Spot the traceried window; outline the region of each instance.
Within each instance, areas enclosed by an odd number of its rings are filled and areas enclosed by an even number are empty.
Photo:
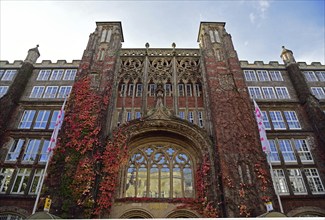
[[[149,84],[149,96],[155,96],[156,84]]]
[[[220,43],[221,42],[219,34],[217,30],[209,30],[209,32],[210,38],[212,43],[216,42]]]
[[[296,139],[295,142],[295,146],[298,153],[301,161],[302,163],[306,162],[310,162],[314,160],[313,159],[307,142],[305,139]]]
[[[304,169],[306,177],[307,177],[308,182],[310,189],[313,194],[324,194],[325,192],[325,191],[324,187],[322,183],[319,175],[317,169],[313,168],[309,168],[311,169]]]
[[[7,154],[6,161],[17,161],[17,157],[18,158],[25,141],[24,139],[17,139],[19,140],[14,140],[14,142],[12,144],[10,149]]]
[[[269,71],[270,76],[273,82],[274,81],[283,81],[282,75],[280,71]]]
[[[203,112],[199,111],[201,112],[198,112],[198,123],[199,127],[203,127],[204,126],[203,121]]]
[[[288,91],[286,87],[275,87],[276,92],[279,99],[290,99],[290,96]]]
[[[194,123],[194,115],[192,111],[189,111],[188,114],[188,121],[192,123]]]
[[[171,90],[172,92],[171,88],[171,84],[167,83],[166,85],[165,83],[165,96],[171,96]]]
[[[305,71],[304,74],[307,81],[318,81],[318,80],[314,72],[312,71]]]
[[[13,168],[1,168],[0,171],[0,193],[6,193],[7,190],[9,186],[11,178],[12,178],[14,170]]]
[[[196,85],[195,83],[196,95],[198,97],[200,97],[202,91],[202,87],[201,84],[197,83]]]
[[[0,98],[4,96],[7,92],[9,88],[8,86],[0,86]]]
[[[131,155],[128,166],[126,170],[125,193],[124,197],[138,197],[161,198],[189,198],[194,197],[193,163],[187,153],[179,146],[167,144],[149,144],[139,148]]]
[[[186,96],[192,96],[192,85],[190,84],[186,84]]]
[[[56,80],[54,81],[60,80],[62,79],[63,73],[64,70],[60,69],[61,70],[53,70],[51,75],[50,80]]]
[[[284,171],[281,169],[275,169],[273,170],[274,178],[274,183],[275,181],[276,188],[279,194],[289,194],[289,192],[285,177]]]
[[[184,96],[184,84],[178,84],[178,95],[180,96]]]
[[[257,70],[257,74],[259,79],[259,81],[270,81],[270,79],[267,71],[265,70]]]
[[[261,91],[259,87],[248,87],[248,90],[251,98],[254,99],[263,99]]]
[[[128,96],[132,97],[133,96],[134,84],[130,83],[129,85],[128,92]]]
[[[287,169],[288,175],[290,180],[290,184],[292,189],[295,195],[296,194],[305,194],[307,193],[306,190],[302,175],[300,169]]]
[[[123,97],[126,95],[126,84],[121,84],[120,87],[120,96]]]
[[[69,80],[73,81],[75,78],[77,71],[76,69],[68,69],[64,71],[66,72],[65,73],[63,79],[64,80]]]
[[[247,81],[257,81],[257,78],[254,70],[244,70],[244,74],[246,82]]]
[[[36,80],[39,81],[47,81],[49,79],[51,72],[51,70],[40,70],[38,76]]]

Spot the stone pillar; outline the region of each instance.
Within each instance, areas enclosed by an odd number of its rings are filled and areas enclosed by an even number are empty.
[[[211,117],[212,135],[216,144],[215,149],[217,157],[217,175],[220,180],[220,197],[224,210],[223,217],[235,217],[256,216],[266,212],[263,199],[268,198],[274,202],[275,196],[269,171],[265,156],[262,149],[256,124],[253,107],[245,86],[244,78],[237,55],[232,43],[231,37],[226,31],[224,27],[226,23],[220,22],[200,22],[199,39],[202,58],[202,63],[205,68],[205,88],[207,88],[208,99],[209,106],[205,107],[211,110]]]
[[[21,67],[17,72],[17,74],[8,91],[0,100],[0,146],[5,142],[6,130],[13,114],[18,106],[19,101],[30,78],[33,72],[34,68],[33,64],[35,63],[40,55],[38,48],[38,44],[37,47],[30,49],[26,58]]]
[[[315,133],[317,137],[319,147],[324,153],[325,149],[325,115],[322,110],[320,104],[319,100],[312,94],[305,78],[297,63],[295,61],[292,51],[287,49],[283,46],[283,50],[280,57],[282,58],[286,66],[286,69],[293,85],[297,94],[300,104],[302,105],[308,116],[309,121],[312,126]],[[323,160],[324,162],[324,157]]]

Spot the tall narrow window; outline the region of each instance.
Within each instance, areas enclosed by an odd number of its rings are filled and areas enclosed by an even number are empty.
[[[262,111],[263,123],[266,130],[270,130],[271,128],[271,126],[267,115],[266,111]]]
[[[196,96],[199,97],[200,97],[202,89],[200,84],[195,84],[196,92]]]
[[[133,120],[132,119],[132,112],[127,112],[126,122],[127,121]]]
[[[184,84],[178,84],[178,95],[180,96],[184,96]]]
[[[276,93],[277,93],[277,97],[280,99],[290,99],[290,96],[288,91],[286,87],[275,87]]]
[[[274,81],[283,81],[283,79],[282,75],[280,71],[269,71],[270,76],[273,82]]]
[[[273,87],[262,87],[262,89],[264,96],[265,99],[275,99],[277,98],[275,94],[274,89]]]
[[[186,96],[192,96],[192,85],[190,84],[186,84]]]
[[[41,152],[39,159],[39,162],[44,163],[46,163],[48,159],[48,149],[50,146],[50,141],[48,140],[44,140],[42,147]]]
[[[149,84],[149,96],[155,96],[156,84]]]
[[[49,129],[54,129],[57,119],[58,115],[60,111],[58,110],[54,110],[52,115],[51,117],[50,126],[49,124]],[[61,119],[62,118],[64,118],[64,113],[63,111]]]
[[[6,159],[6,161],[17,161],[18,158],[20,154],[22,148],[25,141],[24,139],[17,139],[19,140],[15,140],[11,146],[10,150],[8,152]]]
[[[61,86],[57,95],[57,98],[66,98],[64,97],[69,96],[72,88],[71,86]]]
[[[158,144],[160,145],[151,144],[138,148],[131,156],[126,170],[125,193],[125,197],[140,197],[163,198],[193,198],[194,194],[193,173],[192,162],[186,152],[184,152],[182,148],[178,146],[174,146],[168,143],[169,144]]]
[[[298,153],[301,161],[302,163],[306,162],[310,162],[314,160],[313,159],[308,145],[306,140],[304,139],[296,139],[295,142],[295,146]]]
[[[0,79],[1,79],[5,71],[6,70],[0,70]]]
[[[259,87],[248,87],[248,90],[251,98],[254,99],[263,99],[261,91]]]
[[[30,98],[41,98],[43,94],[45,87],[43,86],[34,86],[32,91],[30,95]]]
[[[246,82],[247,81],[257,81],[257,78],[254,70],[244,70],[244,74]]]
[[[56,94],[58,90],[58,86],[50,86],[46,87],[46,90],[43,96],[43,98],[55,98],[56,96]]]
[[[132,97],[133,96],[134,84],[129,84],[128,92],[128,96]]]
[[[305,194],[306,192],[306,190],[304,182],[302,177],[301,172],[299,169],[287,169],[288,175],[290,180],[290,184],[292,189],[295,195],[296,194]]]
[[[10,181],[13,175],[14,169],[12,168],[0,168],[0,193],[6,193],[6,192],[9,187]]]
[[[289,129],[301,129],[301,127],[299,121],[295,112],[296,111],[284,111],[284,114],[289,127]]]
[[[23,162],[26,163],[33,163],[35,160],[38,153],[39,148],[41,140],[37,139],[30,139],[29,141],[23,157]]]
[[[62,78],[64,70],[60,69],[61,70],[53,70],[51,75],[50,80],[55,80],[55,81],[63,79]]]
[[[188,114],[188,121],[192,123],[194,123],[194,116],[192,111],[189,111]]]
[[[270,150],[270,158],[271,162],[280,162],[280,160],[278,152],[276,147],[275,140],[271,140],[270,138],[269,142]]]
[[[141,83],[138,83],[136,89],[136,97],[141,97],[142,95],[142,89],[143,87]]]
[[[167,83],[166,85],[165,83],[165,96],[171,96],[171,84]]]
[[[31,169],[27,168],[22,168],[18,169],[18,172],[15,179],[11,193],[12,192],[14,194],[23,194],[25,190],[27,187],[27,185],[31,171]]]
[[[0,86],[0,98],[4,96],[7,92],[9,88],[9,86]]]
[[[265,70],[257,70],[257,74],[259,79],[259,81],[270,81],[270,79],[267,71]]]
[[[200,112],[198,112],[198,123],[199,127],[203,127],[204,123],[203,125],[203,114],[200,110]]]
[[[18,128],[23,129],[30,129],[36,112],[35,110],[25,110],[20,123],[18,127]]]
[[[29,192],[29,194],[37,194],[40,188],[40,180],[44,170],[42,169],[36,169],[34,175],[31,186]]]
[[[179,111],[179,116],[181,119],[185,119],[185,112],[183,111]]]
[[[279,146],[283,156],[285,162],[296,162],[296,158],[291,144],[291,141],[286,139],[281,139],[283,140],[278,140]]]
[[[125,84],[121,84],[120,91],[120,95],[121,97],[125,97],[126,95],[126,85]]]
[[[136,119],[142,118],[141,117],[141,112],[135,112],[136,114]]]
[[[49,118],[50,112],[49,110],[40,110],[39,112],[38,110],[38,115],[37,115],[35,123],[33,128],[38,129],[45,129]]]
[[[310,189],[313,194],[324,194],[325,192],[325,191],[324,187],[322,183],[319,175],[317,169],[313,168],[309,168],[311,169],[304,169],[306,177],[307,177],[308,182]]]
[[[269,112],[270,116],[273,126],[274,129],[277,130],[281,130],[286,129],[286,128],[282,115],[280,111],[271,111]]]
[[[49,79],[51,72],[51,70],[40,70],[38,76],[36,80],[39,81],[47,81]]]
[[[289,192],[285,177],[284,171],[281,169],[275,169],[273,170],[274,178],[274,183],[275,181],[276,188],[279,194],[289,194]]]

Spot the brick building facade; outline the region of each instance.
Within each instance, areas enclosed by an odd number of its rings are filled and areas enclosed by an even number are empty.
[[[144,48],[136,49],[122,48],[123,36],[121,22],[97,22],[96,30],[91,34],[82,58],[71,63],[61,60],[56,63],[49,61],[36,62],[40,54],[37,47],[29,50],[26,61],[0,62],[0,216],[5,219],[16,216],[24,218],[31,214],[48,156],[47,151],[53,129],[65,96],[70,95],[65,110],[65,118],[59,135],[58,146],[54,151],[41,199],[40,206],[47,195],[53,199],[51,213],[62,217],[83,218],[93,217],[107,218],[223,217],[258,216],[266,212],[264,203],[271,200],[276,211],[280,211],[280,204],[272,185],[270,169],[262,149],[254,112],[253,97],[263,112],[263,120],[270,146],[270,160],[273,170],[273,181],[280,198],[284,213],[289,216],[325,216],[324,186],[325,176],[325,66],[315,62],[309,65],[294,60],[292,51],[283,48],[281,56],[285,64],[240,61],[234,48],[230,34],[226,32],[224,22],[201,22],[198,36],[199,48],[179,50],[174,42],[170,48],[153,48],[147,43]]]

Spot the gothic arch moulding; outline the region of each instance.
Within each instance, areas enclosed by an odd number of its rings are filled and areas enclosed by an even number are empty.
[[[123,214],[118,218],[122,219],[139,218],[153,218],[153,216],[151,214],[144,210],[140,209],[135,209],[133,210],[129,210]]]
[[[325,216],[325,210],[318,207],[308,206],[303,206],[305,207],[300,207],[290,211],[290,212],[287,213],[288,218],[289,217],[312,217],[320,216],[318,217]]]
[[[166,217],[167,218],[199,218],[199,216],[193,212],[192,211],[184,210],[176,210],[178,211],[173,211],[173,212],[168,214]]]

